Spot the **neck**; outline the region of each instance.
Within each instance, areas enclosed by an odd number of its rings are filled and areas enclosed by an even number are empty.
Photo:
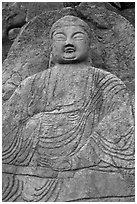
[[[66,64],[62,64],[56,63],[55,65],[56,67],[63,68],[63,69],[66,68],[74,68],[74,69],[78,68],[89,67],[90,65],[90,63],[88,62],[82,62],[78,63]]]

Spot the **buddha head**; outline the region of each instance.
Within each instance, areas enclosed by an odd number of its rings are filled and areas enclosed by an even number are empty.
[[[50,36],[52,47],[52,61],[56,64],[70,64],[74,63],[87,62],[88,60],[88,56],[90,44],[90,29],[88,25],[84,21],[79,18],[74,16],[69,15],[60,19],[54,23],[52,27],[50,32]]]

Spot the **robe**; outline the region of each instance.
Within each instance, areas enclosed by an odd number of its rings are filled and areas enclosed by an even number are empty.
[[[29,77],[20,84],[11,97],[3,106],[3,167],[3,202],[30,201],[36,202],[40,201],[44,202],[49,201],[94,201],[94,199],[104,199],[105,194],[106,198],[114,199],[123,199],[125,196],[134,197],[134,189],[133,185],[134,177],[134,125],[133,110],[127,89],[123,82],[115,76],[103,70],[88,66],[83,67],[79,66],[68,68],[65,64],[63,69],[57,66]],[[98,197],[96,187],[92,183],[92,177],[98,179],[101,175],[100,182],[110,182],[108,186],[113,189],[109,192],[109,188],[105,193],[101,189]],[[112,193],[116,180],[121,180],[113,194]],[[125,189],[120,195],[121,188]],[[91,183],[87,183],[91,178]],[[95,184],[99,182],[95,181]],[[106,179],[104,177],[105,173]]]

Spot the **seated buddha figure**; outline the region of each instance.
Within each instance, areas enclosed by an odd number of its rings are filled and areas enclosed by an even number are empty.
[[[56,201],[60,202],[65,201],[101,201],[112,201],[118,199],[122,201],[127,198],[134,198],[134,187],[133,183],[134,173],[134,122],[129,95],[126,87],[120,79],[108,72],[91,66],[89,62],[89,53],[91,40],[90,31],[88,24],[79,18],[69,15],[56,21],[51,28],[50,34],[51,46],[51,61],[53,65],[46,70],[31,76],[22,81],[9,100],[3,106],[3,202],[37,202]]]

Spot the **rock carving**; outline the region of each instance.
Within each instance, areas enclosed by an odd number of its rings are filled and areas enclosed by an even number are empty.
[[[10,50],[6,59],[3,63],[3,71],[2,75],[3,89],[3,100],[4,102],[9,99],[15,90],[18,86],[25,78],[49,68],[49,58],[50,54],[49,43],[49,33],[50,29],[54,22],[66,15],[71,15],[76,16],[82,19],[87,22],[91,30],[92,35],[92,39],[90,48],[90,52],[91,66],[99,68],[109,72],[115,75],[123,81],[133,96],[135,86],[134,82],[135,76],[135,63],[134,65],[135,57],[134,55],[135,53],[134,49],[135,45],[135,29],[126,19],[119,15],[103,7],[97,2],[83,2],[78,6],[72,9],[70,7],[58,10],[50,11],[37,16],[31,20],[28,24],[24,26],[16,39],[13,44]]]
[[[124,83],[114,75],[105,71],[91,66],[89,60],[90,34],[88,25],[82,20],[71,15],[67,15],[53,24],[50,34],[52,48],[50,62],[53,66],[46,70],[35,74],[26,78],[21,83],[10,98],[3,104],[3,201],[18,202],[37,202],[56,201],[60,202],[65,201],[134,201],[134,121],[132,111],[132,107],[127,89]]]

